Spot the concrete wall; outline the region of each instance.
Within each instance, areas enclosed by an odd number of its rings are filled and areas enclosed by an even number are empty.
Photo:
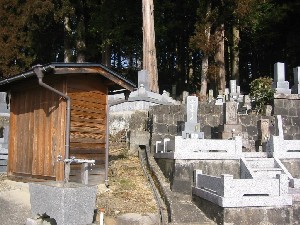
[[[139,145],[149,145],[150,135],[148,128],[148,111],[128,111],[126,112],[110,112],[109,117],[109,131],[110,135],[115,135],[121,132],[128,134],[126,137],[128,145],[128,150],[127,154],[132,155],[138,155]]]
[[[273,114],[276,115],[282,115],[283,124],[284,138],[287,140],[293,140],[297,139],[300,140],[300,95],[296,94],[288,95],[280,94],[276,94],[274,100],[273,105]]]
[[[156,159],[157,163],[165,176],[169,180],[171,187],[172,191],[180,192],[187,194],[191,194],[192,190],[193,178],[194,170],[202,170],[203,174],[207,174],[215,176],[220,176],[223,174],[229,173],[235,177],[233,178],[240,178],[240,164],[239,160],[180,160],[162,159],[158,158],[160,159]]]
[[[224,225],[228,224],[233,225],[241,225],[239,224],[248,225],[260,224],[277,225],[287,225],[298,224],[300,212],[299,202],[294,202],[293,206],[277,207],[255,207],[233,208],[223,208],[219,206],[201,198],[197,196],[193,195],[193,202],[203,211],[206,216],[214,221],[219,225]]]

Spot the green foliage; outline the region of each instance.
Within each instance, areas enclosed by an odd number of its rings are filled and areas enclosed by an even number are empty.
[[[272,78],[266,77],[261,77],[254,80],[250,83],[250,95],[255,101],[255,107],[257,111],[257,113],[261,113],[265,104],[270,104],[272,100],[274,97],[275,90],[273,89],[272,88]]]

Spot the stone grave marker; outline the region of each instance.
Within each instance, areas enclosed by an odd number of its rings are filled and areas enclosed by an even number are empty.
[[[292,93],[295,94],[300,94],[300,82],[299,84],[300,80],[300,67],[295,67],[297,68],[293,68],[294,80],[294,86],[292,88]]]
[[[230,93],[237,93],[237,87],[236,80],[230,80]]]
[[[187,99],[186,108],[187,122],[193,123],[197,123],[197,118],[198,102],[198,98],[195,96],[188,96]]]
[[[204,138],[204,133],[202,132],[200,132],[200,123],[197,122],[198,102],[198,97],[194,96],[188,96],[186,100],[186,121],[184,125],[184,129],[182,132],[183,139],[184,138]]]
[[[225,96],[225,101],[228,101],[229,100],[229,96],[230,92],[229,94],[229,88],[225,88],[225,94],[224,92]]]
[[[235,102],[226,102],[225,117],[225,123],[228,124],[237,124],[237,103]]]
[[[138,71],[138,87],[142,86],[141,85],[142,83],[146,91],[150,91],[148,80],[148,71],[146,70],[140,70],[142,71]]]
[[[258,140],[260,140],[260,144],[266,143],[268,140],[270,136],[269,125],[270,122],[269,119],[260,119],[258,122]]]
[[[208,99],[210,103],[212,101],[214,96],[213,95],[213,90],[211,89],[209,90],[209,94]]]
[[[277,94],[291,94],[291,89],[289,89],[289,82],[287,81],[285,81],[285,76],[284,63],[282,63],[278,62],[274,64],[274,81],[272,86],[276,91]]]

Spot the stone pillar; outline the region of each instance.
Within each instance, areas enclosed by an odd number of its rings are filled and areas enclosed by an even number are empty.
[[[274,81],[272,86],[276,91],[277,94],[291,94],[291,89],[289,89],[289,82],[287,81],[285,81],[285,74],[284,63],[282,63],[278,62],[274,64]]]
[[[150,91],[148,80],[148,71],[146,70],[140,70],[142,71],[138,71],[138,87],[142,86],[141,85],[142,83],[143,85],[146,90],[146,91]]]
[[[295,94],[300,94],[300,82],[299,84],[300,80],[300,67],[295,67],[297,68],[293,68],[294,80],[294,86],[292,88],[292,93]]]

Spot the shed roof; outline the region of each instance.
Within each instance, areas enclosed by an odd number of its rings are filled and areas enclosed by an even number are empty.
[[[48,74],[62,75],[71,74],[98,74],[104,77],[108,80],[111,81],[109,86],[113,89],[117,89],[124,88],[132,92],[136,86],[133,82],[127,79],[121,75],[115,72],[101,64],[89,63],[48,63],[50,64],[40,65],[47,75]],[[32,77],[36,76],[32,68],[31,70],[0,80],[0,91],[7,91],[13,83],[21,81],[26,79]]]

